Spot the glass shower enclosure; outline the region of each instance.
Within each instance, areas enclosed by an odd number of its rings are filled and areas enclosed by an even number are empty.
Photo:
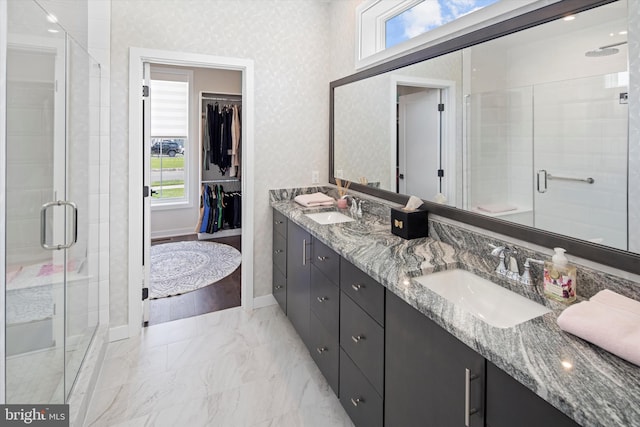
[[[6,184],[6,341],[6,403],[63,403],[67,401],[98,324],[99,243],[100,65],[75,41],[35,1],[9,0],[8,5],[7,69]]]

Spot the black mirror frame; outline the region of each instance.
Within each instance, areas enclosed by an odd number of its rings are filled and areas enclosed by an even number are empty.
[[[330,83],[329,166],[329,182],[336,185],[334,171],[334,89],[343,85],[378,75],[475,45],[577,13],[615,2],[616,0],[564,0],[493,25],[469,33],[362,71],[334,81]],[[432,213],[461,222],[545,247],[563,247],[572,255],[640,275],[640,254],[634,253],[557,234],[485,216],[456,208],[425,201],[428,210]],[[408,196],[351,182],[350,189],[401,204],[406,204]]]

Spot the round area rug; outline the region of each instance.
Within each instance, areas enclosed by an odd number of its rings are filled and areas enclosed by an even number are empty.
[[[154,299],[182,294],[208,285],[218,281],[232,273],[241,264],[241,253],[231,246],[218,243],[194,241],[185,241],[151,246],[150,257],[150,275],[149,298]]]

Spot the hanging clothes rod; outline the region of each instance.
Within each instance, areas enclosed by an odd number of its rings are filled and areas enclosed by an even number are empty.
[[[235,182],[239,183],[242,181],[238,179],[216,179],[214,180],[205,180],[201,181],[202,184],[213,183],[231,182]]]
[[[242,101],[242,95],[202,95],[202,100],[223,101]]]
[[[562,177],[556,176],[549,173],[546,174],[548,180],[557,180],[570,181],[581,182],[585,182],[589,184],[593,184],[595,182],[593,178],[589,177],[587,178],[582,178]]]

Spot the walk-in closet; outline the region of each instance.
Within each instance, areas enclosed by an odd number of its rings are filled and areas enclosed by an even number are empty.
[[[166,322],[241,305],[242,163],[242,72],[230,70],[169,66],[151,64],[151,148],[150,152],[152,204],[151,208],[150,293],[148,325]],[[172,73],[185,74],[188,87],[188,123],[185,130],[154,131],[153,112],[163,102],[178,96],[170,88],[166,94],[154,93],[154,78],[165,78]],[[181,116],[174,107],[169,106],[155,116],[157,121],[164,125]],[[161,190],[158,184],[166,190],[162,193],[172,197],[153,200]],[[176,153],[170,152],[177,143]]]

